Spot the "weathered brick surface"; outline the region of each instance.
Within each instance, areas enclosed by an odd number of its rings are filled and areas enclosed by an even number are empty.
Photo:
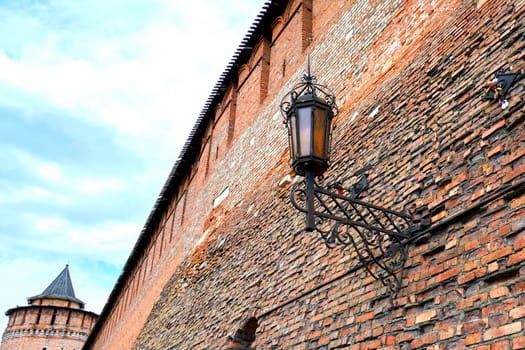
[[[525,261],[525,197],[522,184],[525,178],[525,79],[521,76],[510,92],[509,107],[503,111],[497,103],[480,100],[484,87],[499,69],[525,70],[525,1],[503,0],[486,1],[340,1],[291,1],[286,11],[274,23],[269,53],[258,47],[248,66],[241,68],[236,93],[228,93],[216,112],[216,120],[208,129],[199,158],[170,205],[145,256],[97,336],[93,349],[230,349],[251,347],[268,349],[524,349]],[[286,194],[289,184],[280,181],[292,172],[287,165],[286,132],[277,113],[280,99],[304,72],[308,53],[318,80],[336,90],[341,112],[335,120],[333,163],[326,175],[327,181],[341,180],[350,187],[360,169],[366,171],[370,187],[362,199],[402,211],[427,206],[434,228],[425,240],[411,242],[401,291],[390,299],[386,287],[369,276],[349,249],[327,249],[317,234],[302,232],[303,216],[293,209]],[[254,342],[248,346],[234,336],[252,316],[259,322]],[[264,76],[263,63],[269,62],[267,96],[261,99]],[[228,108],[236,102],[234,131]],[[522,190],[496,195],[514,185]]]

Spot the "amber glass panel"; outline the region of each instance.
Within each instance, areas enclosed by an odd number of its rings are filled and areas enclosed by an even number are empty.
[[[327,112],[329,111],[315,107],[314,112],[314,126],[313,149],[313,155],[320,158],[326,158],[327,134],[327,125],[328,119]]]

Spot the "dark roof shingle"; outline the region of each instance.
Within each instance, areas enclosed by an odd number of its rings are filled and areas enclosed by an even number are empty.
[[[76,297],[74,291],[69,271],[67,264],[63,270],[51,283],[41,294],[28,298],[28,300],[31,304],[34,300],[46,298],[51,299],[59,299],[63,300],[72,301],[80,304],[80,307],[83,308],[85,303]]]

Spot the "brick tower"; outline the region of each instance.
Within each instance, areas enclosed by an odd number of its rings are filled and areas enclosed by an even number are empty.
[[[28,298],[28,305],[12,308],[5,312],[9,319],[8,324],[4,332],[0,349],[7,350],[80,350],[91,330],[98,316],[97,314],[84,310],[84,303],[76,297],[74,291],[69,272],[68,264],[63,270],[41,294]]]

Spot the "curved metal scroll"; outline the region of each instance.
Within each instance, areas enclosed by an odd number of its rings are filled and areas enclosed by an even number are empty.
[[[319,232],[327,247],[334,248],[340,245],[352,246],[359,260],[371,276],[387,287],[395,294],[401,287],[403,271],[408,254],[406,245],[407,233],[410,232],[413,219],[410,215],[384,208],[320,188],[313,178],[307,178],[304,183],[295,183],[291,190],[290,195],[292,204],[300,211],[306,213],[307,219],[307,230],[311,231],[315,230]]]

